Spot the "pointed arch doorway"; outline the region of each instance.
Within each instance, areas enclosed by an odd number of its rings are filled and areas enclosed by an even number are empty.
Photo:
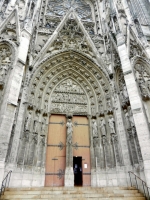
[[[82,88],[74,80],[68,79],[59,84],[54,90],[51,96],[51,114],[49,122],[49,126],[47,143],[46,164],[45,186],[75,186],[79,185],[86,186],[91,186],[91,178],[90,155],[90,143],[89,124],[87,116],[88,106],[88,102],[86,94]],[[68,119],[71,123],[72,131],[71,141],[68,141],[67,137],[67,127]]]

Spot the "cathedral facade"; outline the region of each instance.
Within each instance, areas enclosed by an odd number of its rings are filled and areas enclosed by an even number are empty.
[[[128,171],[134,172],[150,186],[150,2],[146,0],[1,0],[0,5],[0,183],[10,169],[12,172],[10,186],[15,187],[56,186],[63,186],[72,187],[76,185],[99,187],[112,186],[125,186],[129,185]]]

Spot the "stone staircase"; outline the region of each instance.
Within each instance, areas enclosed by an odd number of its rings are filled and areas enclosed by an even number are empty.
[[[82,187],[67,188],[65,187],[44,187],[40,188],[10,188],[6,190],[4,195],[1,196],[1,199],[10,200],[14,200],[12,199],[19,200],[29,200],[33,199],[42,200],[40,199],[47,200],[57,200],[55,199],[62,200],[86,200],[90,199],[95,200],[145,200],[145,199],[141,193],[139,193],[139,191],[132,187],[108,187],[102,188]]]

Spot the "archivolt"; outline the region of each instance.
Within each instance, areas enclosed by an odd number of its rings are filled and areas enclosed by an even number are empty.
[[[146,65],[148,69],[149,68],[150,71],[150,61],[145,58],[140,56],[137,56],[133,58],[131,62],[133,70],[136,64],[144,64],[145,67]]]
[[[98,106],[101,102],[106,109],[107,100],[111,101],[111,88],[108,75],[92,62],[86,58],[82,55],[76,53],[70,52],[72,53],[66,52],[51,58],[38,67],[34,72],[31,81],[30,79],[29,103],[34,105],[38,108],[44,110],[44,105],[46,101],[50,106],[50,99],[53,91],[60,82],[68,78],[69,78],[77,82],[85,92],[88,100],[89,112],[90,113],[90,106],[92,105],[91,100],[95,99],[94,100],[95,110],[94,114],[99,113]]]

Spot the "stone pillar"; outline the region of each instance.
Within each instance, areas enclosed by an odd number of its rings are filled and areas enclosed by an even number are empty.
[[[143,159],[144,169],[147,185],[150,186],[150,135],[147,120],[145,115],[143,106],[142,102],[134,76],[133,71],[129,58],[127,54],[127,49],[125,43],[124,36],[120,33],[116,35],[117,39],[118,50],[122,66],[123,74],[124,72],[124,77],[126,84],[128,92],[129,97],[134,119],[138,137],[142,155]]]
[[[97,183],[96,168],[96,164],[94,151],[93,142],[92,127],[92,121],[91,116],[88,116],[89,122],[89,129],[90,143],[90,149],[91,163],[91,186],[95,187],[96,185],[97,187]]]
[[[65,181],[64,185],[67,187],[73,187],[74,185],[74,179],[73,164],[73,155],[72,142],[73,126],[71,119],[68,119],[66,126],[67,126],[67,131],[66,146],[66,162],[65,177]]]
[[[15,113],[19,95],[22,81],[23,77],[26,60],[30,39],[30,33],[25,30],[23,30],[21,37],[20,44],[18,52],[18,57],[16,65],[13,69],[11,83],[9,84],[9,88],[7,88],[7,91],[9,91],[7,97],[7,99],[5,99],[5,105],[3,108],[3,116],[1,116],[0,138],[0,184],[2,180],[4,175],[4,165],[8,148],[11,132],[14,120]]]
[[[27,98],[27,92],[26,88],[24,89],[23,89],[21,102],[20,107],[18,113],[17,120],[15,128],[14,135],[12,143],[12,145],[9,157],[9,163],[11,163],[11,167],[13,168],[15,166],[17,159],[18,152],[19,148],[19,144],[21,136],[21,134],[24,130],[23,131],[24,127],[23,125],[24,123],[24,115],[27,105],[28,104],[24,102],[27,102],[26,96]]]
[[[122,164],[126,166],[132,165],[131,164],[129,154],[128,146],[127,142],[126,133],[124,126],[122,115],[121,113],[122,113],[121,107],[119,99],[119,97],[116,93],[114,96],[114,109],[116,110],[114,110],[116,125],[117,133],[121,147],[121,151],[120,154],[122,157],[122,162],[123,162]]]

